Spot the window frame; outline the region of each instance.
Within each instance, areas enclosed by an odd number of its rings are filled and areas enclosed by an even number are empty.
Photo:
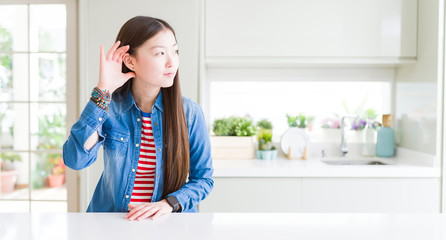
[[[66,96],[65,100],[66,108],[66,137],[69,137],[69,127],[74,124],[79,114],[78,111],[78,98],[79,94],[78,81],[78,19],[78,5],[77,0],[0,0],[0,5],[28,5],[47,4],[64,4],[66,7],[66,19],[67,23],[66,30]],[[66,175],[67,201],[67,212],[79,212],[79,205],[78,174],[76,171],[66,168]],[[31,197],[31,182],[30,184],[30,191],[28,199],[25,201],[29,201],[29,211],[31,211],[32,202],[41,201],[52,201],[50,200],[33,200]],[[31,166],[29,166],[29,179],[31,179]],[[30,155],[34,150],[29,149],[27,151]],[[29,100],[25,102],[30,105],[32,101]],[[31,52],[28,48],[27,53]],[[32,163],[29,160],[29,165]],[[16,201],[16,198],[11,200]],[[28,17],[28,22],[30,21]]]

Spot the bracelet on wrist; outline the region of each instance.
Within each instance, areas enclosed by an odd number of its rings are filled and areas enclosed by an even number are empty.
[[[106,111],[108,111],[108,106],[111,101],[111,95],[109,91],[109,90],[106,89],[102,90],[97,87],[96,87],[92,90],[91,95],[91,101],[95,103],[97,106]]]

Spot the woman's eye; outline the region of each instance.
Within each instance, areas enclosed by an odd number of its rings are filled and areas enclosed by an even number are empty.
[[[178,56],[179,53],[179,50],[175,50],[175,52]]]
[[[164,55],[166,53],[162,52],[158,52],[160,53],[157,53],[157,55]]]

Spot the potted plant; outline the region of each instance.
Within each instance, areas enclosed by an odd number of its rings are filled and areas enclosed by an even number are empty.
[[[320,126],[322,130],[323,136],[323,141],[326,142],[339,142],[341,138],[340,127],[340,120],[339,116],[335,114],[335,116],[333,117],[328,117],[323,119]]]
[[[340,127],[340,119],[338,118],[325,118],[321,123],[321,128],[324,129],[339,129]]]
[[[288,126],[291,127],[306,128],[307,126],[307,120],[306,116],[302,113],[298,114],[300,115],[295,116],[287,114],[286,116],[287,118]]]
[[[17,181],[18,177],[18,173],[15,169],[13,164],[17,161],[21,161],[22,160],[20,155],[10,152],[6,152],[8,153],[2,153],[0,154],[1,160],[1,172],[0,170],[1,178],[1,191],[2,193],[6,193],[14,191]]]
[[[60,112],[53,115],[46,115],[40,118],[39,119],[39,130],[38,134],[39,138],[39,142],[38,149],[43,150],[50,150],[52,151],[62,149],[65,136],[65,123],[64,116]],[[33,182],[33,186],[38,187],[42,187],[46,185],[50,187],[57,187],[63,185],[65,178],[65,166],[63,162],[62,154],[58,153],[44,153],[40,155],[45,161],[39,163],[36,167],[34,174],[36,176],[35,180],[40,182]],[[44,171],[46,177],[40,177]]]
[[[266,119],[263,119],[257,123],[259,130],[257,135],[258,139],[258,149],[256,152],[256,158],[261,159],[275,159],[277,156],[277,151],[275,147],[272,143],[272,123]]]
[[[48,175],[47,180],[48,186],[52,188],[54,187],[58,187],[63,185],[65,181],[65,165],[64,165],[62,156],[59,154],[49,154],[49,156],[46,161],[49,161],[53,167],[50,174]]]
[[[213,121],[213,131],[215,135],[211,136],[212,156],[215,159],[250,159],[254,158],[254,139],[253,137],[256,133],[256,128],[252,122],[248,117],[242,117],[232,116],[232,117],[217,119]]]

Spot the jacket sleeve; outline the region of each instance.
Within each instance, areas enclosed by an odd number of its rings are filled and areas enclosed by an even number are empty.
[[[83,111],[79,119],[72,127],[70,131],[70,135],[63,146],[63,157],[65,165],[75,170],[80,170],[94,163],[97,158],[97,153],[105,138],[102,136],[102,125],[108,116],[108,113],[104,110],[100,108],[91,101],[89,101]],[[83,146],[87,140],[96,130],[99,135],[98,141],[89,151]]]
[[[203,112],[198,104],[194,103],[191,110],[192,114],[190,121],[189,137],[190,155],[190,165],[189,178],[183,187],[169,195],[175,196],[181,206],[182,211],[188,211],[192,209],[208,196],[213,188],[214,181],[212,177],[213,173],[210,138],[207,129]]]

